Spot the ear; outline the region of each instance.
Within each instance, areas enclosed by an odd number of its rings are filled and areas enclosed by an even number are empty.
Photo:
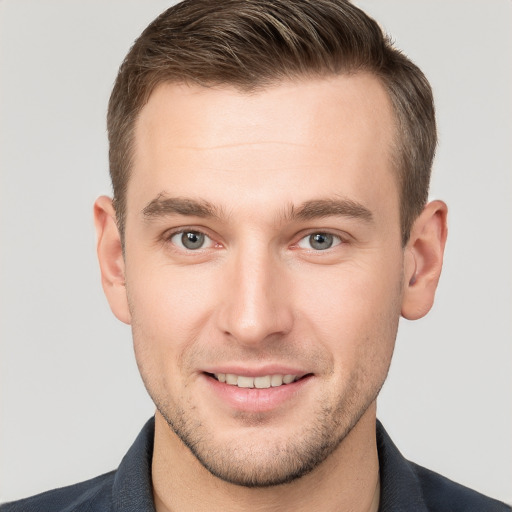
[[[125,283],[125,266],[120,235],[117,225],[115,211],[111,199],[105,196],[101,196],[95,201],[94,208],[94,219],[97,237],[97,253],[100,266],[103,289],[109,303],[112,311],[117,318],[126,324],[130,324],[131,320],[128,304]]]
[[[441,272],[447,233],[447,205],[441,201],[433,201],[428,204],[414,223],[411,232],[410,238],[405,249],[404,280],[404,289],[401,312],[403,317],[410,320],[415,320],[421,318],[427,314],[433,305],[435,293]]]

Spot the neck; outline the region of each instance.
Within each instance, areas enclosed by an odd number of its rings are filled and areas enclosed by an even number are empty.
[[[207,471],[181,442],[157,411],[155,419],[155,440],[152,467],[153,492],[157,512],[217,511],[228,512],[260,511],[279,512],[298,512],[316,510],[328,511],[349,510],[355,512],[377,512],[380,492],[378,457],[376,444],[375,417],[375,402],[366,412],[336,450],[326,460],[310,473],[288,484],[262,488],[249,488],[224,482]]]

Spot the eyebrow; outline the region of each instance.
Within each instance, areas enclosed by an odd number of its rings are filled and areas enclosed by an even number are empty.
[[[324,217],[339,216],[348,217],[362,220],[366,222],[373,222],[373,214],[368,208],[361,204],[352,200],[343,198],[338,199],[320,199],[307,201],[301,204],[298,208],[291,204],[285,216],[289,220],[311,220]]]
[[[164,194],[159,194],[156,198],[152,200],[143,208],[142,213],[146,219],[175,215],[194,216],[204,218],[215,218],[217,219],[221,217],[221,211],[217,207],[205,200],[196,200],[187,198],[175,197],[168,197]]]
[[[290,204],[283,215],[284,220],[292,221],[297,220],[311,220],[334,216],[340,216],[358,219],[368,222],[373,222],[372,212],[363,205],[350,199],[337,198],[335,199],[317,199],[307,201],[298,206]],[[177,197],[168,197],[162,193],[147,204],[142,211],[143,216],[147,219],[176,215],[221,219],[223,215],[222,209],[205,200]]]

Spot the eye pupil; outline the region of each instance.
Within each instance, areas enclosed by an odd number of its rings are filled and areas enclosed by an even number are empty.
[[[333,244],[333,235],[326,233],[317,233],[310,236],[309,240],[311,247],[317,250],[325,250],[330,248]]]
[[[181,239],[182,245],[188,249],[196,249],[200,248],[203,244],[205,235],[201,233],[191,231],[182,233]]]

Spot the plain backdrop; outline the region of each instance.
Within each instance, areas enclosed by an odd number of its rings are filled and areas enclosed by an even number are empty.
[[[171,2],[151,0],[0,0],[0,224],[0,373],[0,502],[86,479],[115,468],[147,418],[154,412],[140,380],[132,353],[130,329],[114,318],[101,291],[92,220],[92,204],[97,195],[109,192],[105,115],[109,93],[121,60],[140,31]],[[512,2],[508,0],[362,0],[356,3],[372,14],[393,37],[397,45],[425,71],[433,86],[437,102],[440,141],[430,196],[446,200],[450,208],[449,232],[445,266],[434,309],[423,321],[401,323],[394,360],[379,403],[379,417],[405,456],[482,492],[512,503],[512,214],[511,187],[512,100]]]

